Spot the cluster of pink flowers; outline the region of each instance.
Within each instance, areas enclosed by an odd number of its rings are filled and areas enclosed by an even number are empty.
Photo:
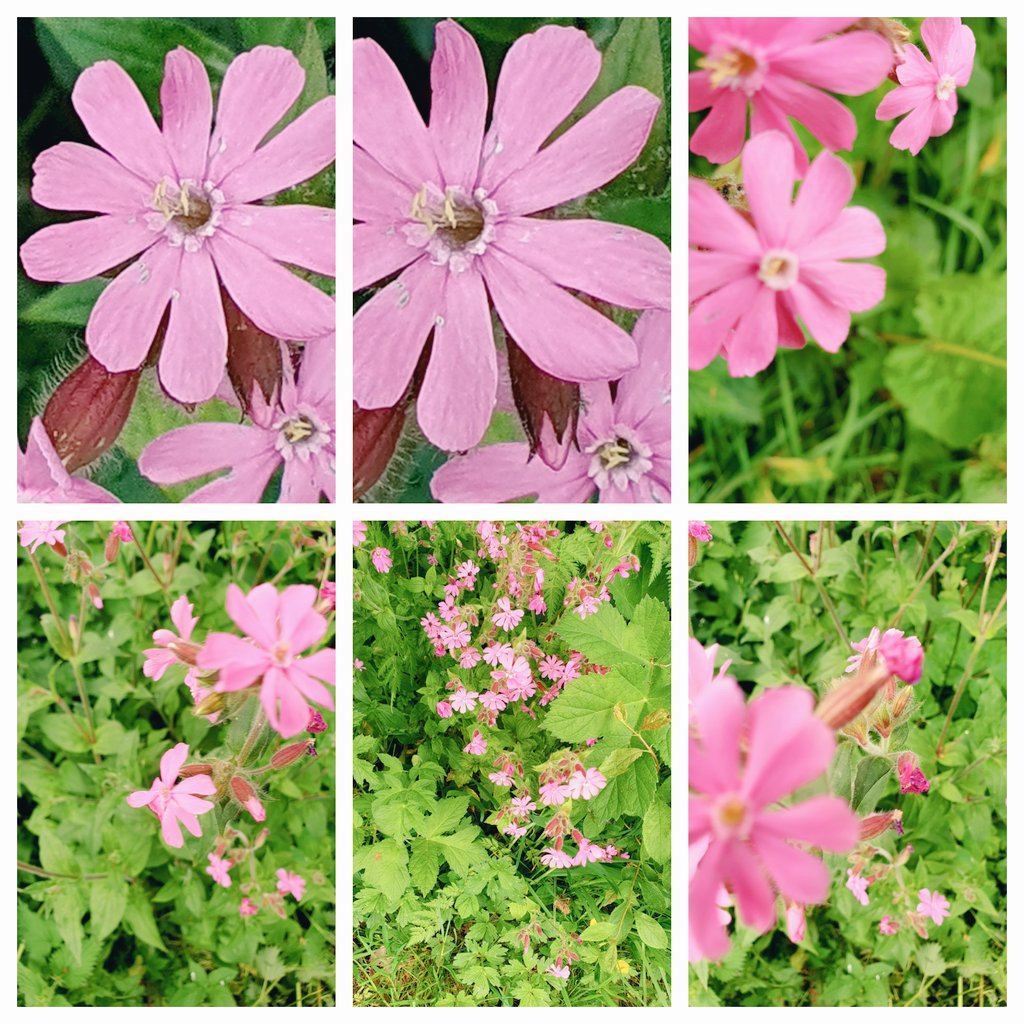
[[[850,645],[856,653],[848,657],[846,673],[856,672],[863,664],[873,661],[872,655],[881,656],[894,675],[913,685],[919,682],[923,660],[923,648],[920,641],[916,636],[906,637],[902,630],[891,628],[883,632],[877,627],[873,627],[867,637]]]

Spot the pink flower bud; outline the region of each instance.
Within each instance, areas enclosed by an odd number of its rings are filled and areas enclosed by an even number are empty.
[[[798,944],[804,940],[806,928],[806,922],[804,908],[801,904],[786,900],[786,933],[792,943]]]
[[[87,591],[91,602],[97,610],[102,610],[103,606],[103,602],[98,587],[93,582],[88,585]]]
[[[266,816],[265,812],[252,785],[244,777],[236,775],[232,777],[229,783],[232,795],[251,815],[258,822],[265,820]]]
[[[395,406],[382,409],[363,409],[353,402],[353,500],[359,500],[377,483],[392,458],[404,427],[407,402],[404,396]]]
[[[920,641],[916,636],[906,637],[896,635],[899,631],[889,630],[882,638],[879,648],[879,653],[884,660],[889,672],[910,684],[915,684],[920,680],[923,661],[923,650]]]
[[[871,815],[861,819],[859,836],[862,841],[874,838],[891,828],[895,829],[897,823],[901,823],[903,812],[899,809]]]
[[[832,729],[839,730],[853,721],[871,702],[879,688],[888,680],[890,673],[888,669],[873,665],[869,667],[863,666],[853,676],[836,681],[836,685],[824,696],[815,709],[816,716]]]
[[[205,763],[184,764],[178,774],[183,778],[188,778],[200,775],[212,775],[212,765]]]
[[[283,768],[291,764],[308,754],[309,742],[305,740],[299,742],[290,744],[276,751],[272,756],[270,760],[270,766],[275,769]]]
[[[436,711],[439,716],[443,718],[448,718],[452,717],[453,712],[451,704],[447,701],[443,700],[437,703]]]
[[[201,646],[191,641],[179,639],[176,639],[167,643],[167,649],[171,651],[179,661],[194,667],[198,661],[198,656],[201,650]]]

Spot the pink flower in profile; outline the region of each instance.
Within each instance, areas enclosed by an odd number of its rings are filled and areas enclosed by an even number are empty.
[[[845,31],[857,23],[857,18],[763,17],[710,17],[689,19],[689,44],[704,55],[697,61],[700,70],[689,74],[689,111],[712,109],[690,139],[690,149],[717,164],[727,163],[740,154],[746,133],[748,106],[752,136],[773,128],[785,132],[796,152],[797,168],[802,177],[807,168],[807,155],[788,119],[800,121],[827,150],[851,149],[858,130],[853,112],[822,89],[845,95],[861,95],[874,89],[887,77],[893,62],[889,44],[873,31]]]
[[[891,935],[896,934],[899,929],[899,923],[889,915],[884,915],[879,924],[879,933],[885,935]]]
[[[474,730],[473,736],[468,744],[463,748],[463,752],[474,755],[481,755],[485,753],[487,748],[487,741],[480,732],[479,730]]]
[[[726,677],[693,706],[689,747],[689,843],[707,841],[707,848],[690,881],[690,923],[699,949],[709,959],[720,959],[729,949],[729,938],[715,916],[716,894],[722,884],[735,894],[740,918],[758,932],[766,932],[776,921],[775,892],[802,904],[822,902],[827,896],[831,877],[828,867],[796,843],[842,852],[852,848],[858,839],[859,821],[844,801],[834,796],[818,796],[778,810],[769,809],[788,794],[818,778],[827,769],[835,749],[835,735],[814,714],[814,698],[808,690],[793,686],[771,688],[747,704],[737,682]]]
[[[379,573],[388,573],[392,565],[392,561],[390,551],[383,547],[376,547],[371,554],[371,562]]]
[[[452,696],[450,702],[455,711],[463,713],[473,710],[479,695],[476,691],[467,691],[465,687],[460,686]]]
[[[320,587],[318,596],[320,603],[324,606],[325,610],[336,610],[336,581],[325,580]]]
[[[749,222],[705,181],[689,179],[689,303],[689,369],[701,370],[720,354],[727,358],[730,376],[752,376],[773,362],[778,346],[802,348],[807,340],[796,318],[800,317],[808,335],[827,351],[835,354],[849,335],[851,315],[877,306],[885,294],[885,271],[876,265],[845,261],[878,255],[885,249],[885,234],[878,216],[864,207],[846,207],[853,193],[854,177],[848,166],[830,152],[821,152],[813,162],[794,203],[791,198],[795,178],[793,148],[780,131],[766,131],[747,142],[743,156],[744,184],[753,222]]]
[[[941,925],[943,921],[949,914],[950,903],[943,895],[936,891],[931,893],[928,889],[921,889],[918,893],[920,901],[916,909],[918,913],[931,918],[935,925]]]
[[[180,771],[188,756],[189,746],[184,743],[178,743],[162,755],[160,763],[160,775],[155,778],[149,790],[133,791],[127,798],[128,804],[135,808],[146,807],[160,820],[163,840],[172,847],[181,848],[183,844],[181,824],[195,837],[203,835],[197,816],[214,809],[214,804],[199,797],[215,795],[216,787],[209,775],[199,774],[177,781]]]
[[[560,965],[557,966],[553,963],[547,967],[546,972],[554,977],[564,979],[568,979],[570,975],[570,968],[568,964]]]
[[[529,444],[505,443],[484,446],[465,455],[454,456],[435,472],[430,485],[433,496],[442,502],[509,501],[535,494],[540,502],[580,502],[596,496],[603,502],[642,503],[665,503],[671,500],[671,444],[670,313],[659,310],[647,310],[637,321],[632,334],[639,353],[639,365],[623,374],[613,395],[607,383],[587,384],[581,390],[584,403],[577,430],[578,447],[570,447],[563,467],[554,471],[539,458],[531,458]]]
[[[306,731],[312,734],[322,733],[327,730],[327,725],[320,713],[313,708],[309,708],[309,719],[306,727]]]
[[[254,916],[258,911],[257,905],[251,901],[248,897],[244,897],[239,906],[239,914],[243,917]]]
[[[890,143],[895,148],[918,154],[929,138],[941,136],[950,131],[958,106],[956,89],[967,85],[972,74],[976,44],[972,29],[962,25],[960,17],[925,18],[920,27],[932,61],[927,59],[916,45],[907,44],[904,49],[905,62],[895,69],[899,85],[884,97],[876,111],[877,120],[888,120],[910,113],[890,134]]]
[[[498,611],[491,617],[493,622],[500,628],[506,631],[510,631],[517,627],[525,614],[522,609],[512,609],[509,597],[500,597],[497,602]]]
[[[541,863],[550,868],[568,868],[572,866],[572,857],[562,849],[562,837],[559,835],[554,847],[544,848],[540,857]]]
[[[198,657],[199,668],[220,671],[215,688],[219,693],[245,689],[261,679],[260,698],[269,723],[278,733],[287,738],[305,730],[309,720],[309,701],[333,710],[333,699],[325,684],[335,684],[335,650],[326,648],[305,656],[301,653],[321,639],[327,629],[327,621],[315,609],[317,588],[307,585],[291,585],[279,593],[271,583],[261,584],[245,595],[233,582],[227,589],[226,609],[230,617],[247,638],[216,632],[209,634]]]
[[[480,662],[481,656],[477,648],[470,646],[461,651],[459,658],[460,667],[465,668],[472,668]]]
[[[644,146],[661,102],[649,91],[632,85],[619,89],[549,145],[543,145],[599,78],[602,57],[584,31],[551,25],[519,37],[506,54],[496,87],[489,130],[485,134],[488,94],[484,65],[475,40],[453,20],[437,23],[429,126],[424,124],[391,58],[371,39],[354,40],[354,69],[354,288],[362,288],[402,271],[357,312],[354,323],[354,400],[363,408],[391,407],[402,398],[428,338],[434,340],[417,406],[418,422],[427,439],[442,449],[461,452],[479,443],[495,410],[498,376],[490,305],[525,355],[541,370],[560,379],[579,382],[615,379],[636,363],[636,348],[625,331],[569,293],[574,291],[626,308],[669,307],[671,254],[657,238],[632,228],[600,220],[533,217],[600,187],[633,163]]]
[[[79,502],[86,503],[119,503],[117,497],[86,479],[69,474],[54,447],[41,418],[37,416],[32,422],[28,435],[25,452],[18,450],[17,463],[18,502],[27,503]]]
[[[586,801],[597,795],[607,784],[607,778],[596,768],[589,768],[584,771],[580,770],[571,774],[568,781],[569,794],[575,799],[581,798]]]
[[[357,520],[353,522],[353,546],[358,547],[365,541],[367,528],[366,523],[362,521]]]
[[[869,906],[869,898],[867,894],[867,889],[869,884],[869,880],[863,877],[858,873],[854,873],[852,869],[847,869],[848,878],[846,883],[846,887],[863,906]]]
[[[274,337],[299,340],[320,339],[335,329],[334,300],[281,264],[294,264],[319,274],[335,274],[335,215],[332,209],[299,205],[266,205],[255,202],[311,178],[335,158],[335,97],[321,99],[262,146],[262,142],[302,93],[306,75],[296,56],[282,47],[260,46],[233,59],[220,85],[215,125],[210,81],[202,61],[181,46],[167,54],[161,94],[162,128],[158,128],[139,89],[120,65],[107,59],[84,69],[74,86],[72,104],[99,149],[65,142],[43,152],[33,166],[32,199],[50,209],[94,212],[101,216],[48,226],[29,237],[20,250],[27,276],[39,281],[80,282],[131,261],[102,292],[89,317],[84,338],[91,354],[110,372],[132,370],[143,365],[165,313],[170,310],[158,368],[162,387],[179,402],[202,402],[212,397],[225,373],[228,338],[221,287],[258,328]]]
[[[331,503],[336,499],[335,454],[334,343],[325,341],[307,345],[296,378],[287,349],[283,351],[284,374],[279,394],[269,404],[254,384],[251,407],[252,423],[203,422],[178,427],[150,442],[139,456],[139,472],[158,485],[174,485],[225,469],[230,471],[188,495],[185,502],[259,502],[276,470],[283,467],[279,503],[317,502],[323,494]]]
[[[909,684],[913,685],[920,681],[923,663],[923,650],[921,642],[916,636],[904,637],[901,631],[889,630],[882,637],[878,650],[889,671]]]
[[[699,541],[707,543],[712,541],[712,533],[706,522],[701,520],[690,520],[688,524],[688,532],[690,536]]]
[[[451,718],[453,712],[452,705],[448,702],[444,700],[438,702],[436,706],[437,714],[442,718]]]
[[[52,547],[63,544],[65,536],[65,531],[59,528],[67,521],[25,521],[19,529],[19,541],[22,546],[28,548],[30,553],[34,553],[40,545],[46,544]]]
[[[881,640],[881,630],[877,627],[872,627],[868,636],[858,641],[851,643],[851,647],[856,653],[847,658],[847,666],[845,672],[850,673],[860,668],[865,655],[877,651]],[[902,631],[896,631],[899,636],[903,635]]]
[[[569,786],[557,780],[553,780],[541,785],[539,792],[541,803],[546,806],[559,806],[567,800],[570,794]]]
[[[159,646],[143,650],[144,661],[143,670],[144,676],[156,680],[161,679],[167,668],[182,661],[171,647],[172,644],[182,644],[190,648],[196,646],[190,642],[193,631],[198,621],[198,617],[193,615],[193,606],[184,593],[178,597],[171,606],[171,619],[178,632],[162,628],[153,632],[153,640]]]
[[[923,794],[929,792],[930,784],[918,765],[917,757],[911,752],[904,752],[897,758],[897,771],[900,783],[900,791],[904,794],[912,793],[917,794]]]
[[[231,886],[231,879],[228,873],[233,865],[232,861],[220,858],[212,852],[208,854],[209,866],[204,870],[213,878],[214,882],[226,888]]]
[[[278,892],[292,895],[296,901],[301,901],[304,893],[306,884],[304,878],[296,873],[292,873],[282,868],[276,871],[276,876],[278,880],[277,885]]]

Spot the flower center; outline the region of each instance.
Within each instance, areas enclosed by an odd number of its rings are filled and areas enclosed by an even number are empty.
[[[283,667],[287,667],[291,663],[290,648],[287,642],[281,641],[274,646],[271,652],[272,658],[276,664]]]
[[[797,255],[789,251],[776,249],[767,251],[762,258],[758,274],[759,279],[768,287],[777,291],[787,290],[797,281],[799,264]]]
[[[937,83],[936,88],[936,98],[940,101],[946,101],[956,91],[956,82],[952,76],[946,74],[941,77]]]
[[[204,239],[212,235],[220,220],[220,209],[224,200],[223,194],[209,182],[203,187],[188,179],[178,182],[165,178],[156,184],[150,203],[153,212],[146,216],[146,224],[153,232],[163,232],[172,246],[183,246],[188,252],[195,252],[201,247]]]
[[[707,54],[698,60],[697,65],[708,72],[710,85],[714,89],[725,88],[742,90],[749,96],[757,92],[763,84],[766,68],[765,64],[753,47],[741,40],[725,39],[716,43]]]
[[[593,443],[585,451],[592,456],[588,468],[588,473],[600,490],[610,486],[623,490],[631,483],[639,480],[652,469],[651,448],[640,441],[633,430],[617,424],[613,429],[613,436]]]
[[[712,816],[718,838],[746,838],[746,833],[749,829],[748,814],[748,808],[745,802],[736,794],[729,794],[718,801],[713,809]]]
[[[467,269],[473,257],[482,255],[493,236],[493,220],[498,208],[492,201],[487,199],[484,189],[477,189],[471,194],[457,186],[449,186],[443,193],[431,184],[424,184],[412,198],[409,216],[410,222],[402,228],[410,245],[427,249],[434,265],[445,265],[456,274]]]
[[[329,429],[312,410],[304,406],[300,406],[276,420],[272,427],[279,432],[275,447],[286,462],[297,456],[303,463],[321,451],[330,441]]]

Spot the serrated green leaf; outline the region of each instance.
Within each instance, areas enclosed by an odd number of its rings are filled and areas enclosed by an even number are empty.
[[[268,981],[276,981],[285,976],[288,972],[287,966],[281,962],[281,950],[275,946],[268,946],[259,950],[255,958],[255,966],[261,977]]]
[[[408,853],[404,845],[392,839],[385,839],[370,846],[359,849],[354,857],[354,866],[356,870],[363,870],[366,883],[378,889],[393,903],[397,901],[409,886]]]
[[[421,836],[428,839],[433,838],[454,828],[464,818],[468,805],[468,796],[455,796],[447,798],[433,805],[431,812],[418,829]]]
[[[563,741],[580,742],[590,738],[603,736],[614,731],[625,732],[615,718],[614,709],[619,705],[626,721],[634,727],[649,700],[649,692],[629,679],[626,673],[617,670],[606,675],[591,674],[572,681],[549,708],[541,727]]]
[[[670,656],[671,634],[671,627],[668,609],[664,603],[648,594],[643,597],[634,610],[629,627],[631,646],[650,661],[661,663],[667,662]]]
[[[936,942],[931,942],[920,947],[915,954],[915,959],[922,973],[926,977],[938,976],[944,973],[947,967],[940,944]]]
[[[81,894],[75,883],[64,883],[50,899],[54,923],[75,964],[81,964],[84,933],[82,922],[84,910]]]
[[[639,817],[644,815],[655,795],[657,775],[653,760],[649,755],[635,762],[621,775],[609,781],[606,787],[590,800],[591,812],[597,817],[616,818],[626,814]]]
[[[600,769],[601,773],[608,779],[621,775],[631,764],[645,753],[644,749],[636,748],[619,748],[612,751],[601,764]]]
[[[634,919],[634,927],[641,941],[647,946],[653,949],[668,949],[668,938],[664,929],[655,919],[644,913],[636,912]]]
[[[166,948],[159,932],[147,894],[136,884],[130,887],[128,900],[123,915],[123,921],[136,937],[147,944],[166,952]]]
[[[671,809],[659,799],[655,799],[648,808],[643,819],[642,829],[643,847],[648,856],[661,863],[667,864],[671,856]]]
[[[625,664],[643,663],[644,659],[635,647],[635,639],[630,637],[625,620],[611,603],[603,603],[597,612],[582,619],[574,614],[563,615],[555,631],[569,649],[579,651],[593,663],[613,668]]]
[[[40,862],[45,870],[59,874],[77,877],[81,874],[81,867],[78,859],[67,845],[57,835],[49,826],[39,837]]]
[[[438,854],[423,839],[414,839],[411,844],[411,854],[409,866],[412,881],[424,896],[432,891],[436,884],[439,868]]]
[[[123,879],[114,875],[90,883],[90,933],[95,940],[102,940],[120,925],[127,904],[128,894],[128,885]]]
[[[476,864],[486,860],[486,851],[475,841],[480,831],[474,826],[469,826],[449,836],[438,836],[426,841],[437,847],[452,869],[458,874],[465,874]]]

